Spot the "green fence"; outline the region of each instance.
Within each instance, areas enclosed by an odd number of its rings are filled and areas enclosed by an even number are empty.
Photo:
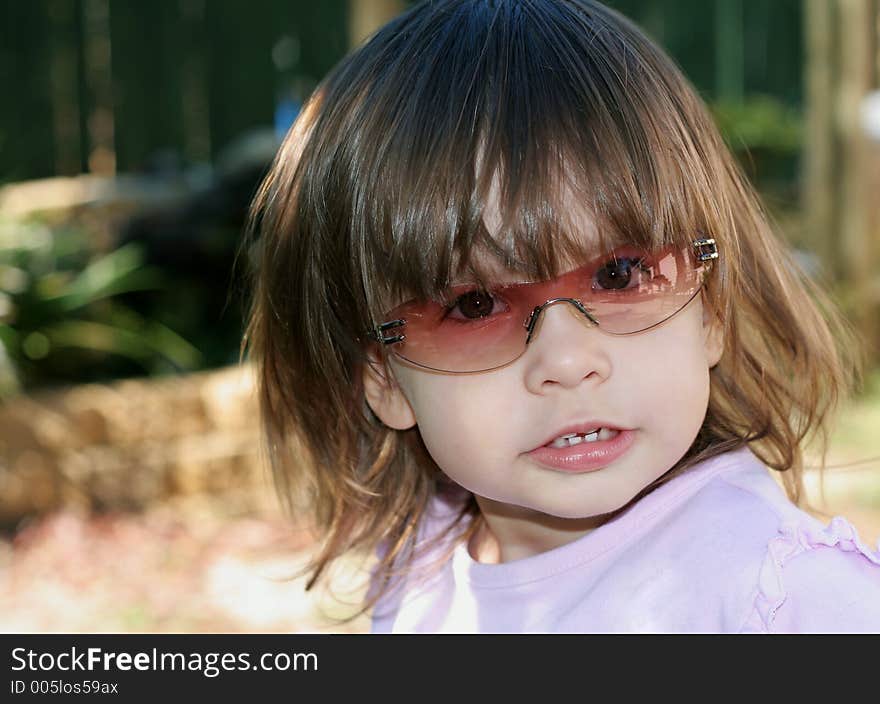
[[[324,0],[306,3],[271,0],[155,0],[148,2],[117,0],[1,0],[0,5],[0,182],[90,171],[137,170],[158,153],[175,153],[188,163],[211,159],[241,132],[254,126],[271,126],[276,105],[284,95],[307,92],[347,49],[346,0]]]
[[[166,154],[189,164],[211,160],[240,133],[255,126],[271,126],[277,105],[284,96],[303,97],[347,49],[347,0],[302,1],[262,0],[155,0],[150,3],[118,0],[0,0],[0,182],[92,171],[106,173],[141,169]],[[773,95],[786,105],[799,106],[802,94],[801,0],[611,0],[610,4],[636,20],[674,55],[705,98],[735,103],[751,93]]]

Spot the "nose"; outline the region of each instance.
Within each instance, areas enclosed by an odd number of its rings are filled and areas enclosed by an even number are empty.
[[[552,299],[536,310],[529,322],[529,340],[525,355],[526,365],[526,387],[534,393],[542,393],[557,387],[572,388],[587,380],[599,383],[610,375],[612,366],[607,337],[600,332],[594,319],[580,303],[571,299]]]

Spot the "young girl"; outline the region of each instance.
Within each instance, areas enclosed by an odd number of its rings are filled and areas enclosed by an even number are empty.
[[[312,510],[325,540],[312,565],[312,585],[334,560],[354,549],[379,555],[364,609],[372,609],[374,631],[591,632],[880,631],[880,559],[841,517],[825,526],[801,510],[804,441],[826,437],[830,414],[858,370],[848,329],[769,229],[754,194],[731,158],[699,99],[671,61],[626,19],[591,0],[432,0],[394,20],[339,65],[317,90],[288,136],[254,204],[253,222],[260,252],[247,342],[257,367],[263,426],[278,486],[291,507]]]

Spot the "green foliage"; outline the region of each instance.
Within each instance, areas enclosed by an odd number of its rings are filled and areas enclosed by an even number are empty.
[[[775,211],[789,211],[799,206],[799,163],[803,141],[803,118],[799,110],[772,96],[758,94],[749,96],[740,102],[726,102],[720,101],[710,105],[711,112],[726,142],[742,166],[746,174],[762,194],[767,205]]]
[[[143,265],[142,249],[132,243],[105,254],[96,255],[90,252],[86,232],[69,228],[52,229],[39,221],[0,220],[0,399],[17,391],[47,383],[82,380],[82,376],[100,378],[109,358],[122,358],[149,373],[172,367],[181,371],[197,368],[202,361],[200,352],[171,329],[134,311],[119,299],[122,294],[163,288],[162,272]]]
[[[717,102],[712,107],[712,111],[719,128],[734,151],[751,150],[764,150],[782,155],[796,154],[801,149],[803,128],[801,114],[775,97],[764,95],[754,95],[739,103]]]

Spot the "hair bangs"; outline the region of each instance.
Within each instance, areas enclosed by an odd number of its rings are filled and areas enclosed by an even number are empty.
[[[442,298],[443,291],[458,280],[492,283],[503,269],[531,279],[549,278],[597,253],[626,242],[645,248],[682,245],[715,230],[722,217],[713,192],[713,169],[699,140],[712,132],[693,127],[693,105],[683,104],[666,57],[620,17],[605,8],[567,4],[508,2],[453,5],[447,14],[432,16],[433,27],[411,32],[397,26],[393,73],[362,91],[364,109],[359,120],[360,163],[352,168],[361,178],[351,184],[361,210],[355,239],[371,313],[376,320],[394,304],[410,298]],[[401,18],[401,24],[422,22],[417,16]]]

